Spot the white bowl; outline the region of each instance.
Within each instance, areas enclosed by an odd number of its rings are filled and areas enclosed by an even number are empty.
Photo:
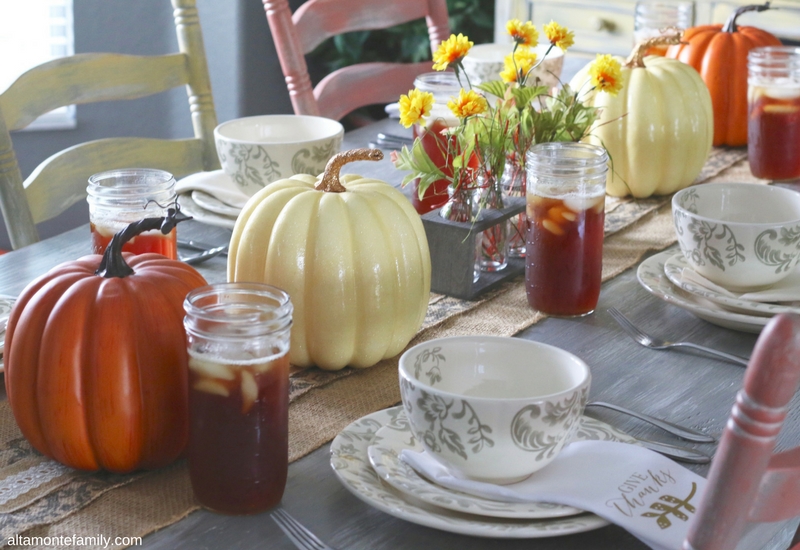
[[[473,46],[464,58],[462,62],[465,72],[470,79],[470,83],[474,86],[487,81],[500,80],[499,74],[504,68],[504,58],[512,53],[514,45],[510,43],[487,43]],[[547,55],[542,63],[533,70],[532,75],[540,78],[543,85],[550,87],[558,86],[564,58],[564,52],[555,46]],[[550,44],[540,44],[534,48],[539,60],[543,58]],[[532,77],[529,77],[529,82],[533,82]]]
[[[230,120],[217,126],[214,132],[217,151],[223,170],[246,195],[251,196],[271,182],[301,173],[317,176],[323,172],[328,160],[340,150],[345,128],[338,122],[322,117],[299,115],[264,115]]]
[[[401,396],[411,429],[426,451],[452,471],[468,478],[502,484],[521,480],[550,463],[560,451],[578,425],[588,396],[591,376],[587,364],[568,352],[548,345],[521,339],[484,336],[468,336],[436,339],[412,347],[401,356],[399,370]]]
[[[751,291],[772,285],[787,276],[795,267],[800,259],[800,193],[784,188],[759,184],[721,183],[699,185],[686,188],[675,194],[672,200],[673,219],[680,247],[689,264],[701,275],[721,286],[734,291]]]

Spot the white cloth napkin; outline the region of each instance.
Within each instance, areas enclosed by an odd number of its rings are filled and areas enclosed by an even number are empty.
[[[230,178],[221,170],[215,170],[215,171],[203,172],[192,174],[181,179],[176,182],[176,193],[181,194],[197,190],[203,191],[215,197],[222,202],[226,204],[240,209],[243,208],[249,197],[240,190]]]
[[[521,482],[503,486],[465,479],[452,473],[428,453],[403,450],[400,458],[422,475],[441,486],[466,493],[505,502],[552,502],[590,511],[622,527],[655,550],[679,550],[684,539],[706,483],[705,479],[665,457],[647,449],[632,444],[604,441],[582,441],[570,444],[562,450],[553,462]]]
[[[786,277],[765,290],[745,293],[741,294],[730,291],[712,282],[689,267],[684,267],[681,273],[681,280],[710,290],[727,297],[763,303],[793,302],[800,302],[800,271],[795,270]]]

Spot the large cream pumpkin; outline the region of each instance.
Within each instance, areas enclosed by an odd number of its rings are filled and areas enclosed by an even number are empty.
[[[333,158],[321,177],[298,175],[270,184],[250,199],[235,224],[229,250],[228,281],[257,281],[271,284],[287,291],[294,305],[290,361],[297,366],[316,365],[324,369],[337,370],[346,366],[367,367],[401,352],[420,327],[425,315],[429,299],[431,268],[427,239],[419,216],[402,193],[383,181],[350,175],[339,177],[340,166],[352,160],[379,160],[383,156],[379,150],[362,149],[343,153]]]
[[[658,56],[642,57],[642,52],[654,44],[648,42],[639,45],[623,64],[622,73],[623,87],[616,97],[604,92],[590,92],[586,102],[602,109],[601,115],[592,127],[588,141],[606,147],[612,162],[607,182],[607,193],[613,196],[631,195],[637,198],[670,194],[690,185],[699,174],[710,152],[714,132],[712,104],[708,89],[694,68],[676,60]],[[587,90],[591,88],[588,64],[569,83],[574,90]]]

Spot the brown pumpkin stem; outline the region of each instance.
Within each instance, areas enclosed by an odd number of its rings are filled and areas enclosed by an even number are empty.
[[[748,5],[739,7],[730,16],[721,30],[723,32],[728,32],[732,33],[737,31],[737,18],[742,14],[751,11],[761,12],[770,9],[770,1],[760,5]]]
[[[382,151],[378,149],[361,148],[338,153],[328,161],[322,177],[319,182],[315,185],[315,189],[320,191],[340,193],[347,190],[341,183],[339,179],[341,169],[345,164],[356,161],[363,160],[380,161],[384,156]]]
[[[643,68],[645,65],[643,60],[646,52],[653,47],[668,45],[674,45],[679,44],[683,35],[683,31],[675,27],[670,27],[663,30],[663,34],[659,36],[649,38],[637,43],[633,50],[623,65],[628,68]]]
[[[166,217],[146,218],[130,224],[124,229],[114,235],[106,249],[100,264],[95,274],[107,278],[117,277],[122,278],[132,275],[134,271],[127,263],[122,255],[122,246],[134,237],[144,232],[158,229],[165,235],[171,232],[178,223],[192,218],[182,213],[177,205],[173,208],[168,208]]]

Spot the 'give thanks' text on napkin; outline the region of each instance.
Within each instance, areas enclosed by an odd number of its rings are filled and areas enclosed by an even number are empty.
[[[503,486],[456,477],[427,453],[419,453],[408,450],[402,451],[401,458],[422,475],[442,486],[470,494],[501,501],[520,502],[549,502],[567,505],[592,512],[624,528],[655,550],[678,550],[682,544],[706,483],[705,479],[661,455],[644,448],[625,443],[605,441],[580,441],[566,446],[552,463],[521,482]]]

